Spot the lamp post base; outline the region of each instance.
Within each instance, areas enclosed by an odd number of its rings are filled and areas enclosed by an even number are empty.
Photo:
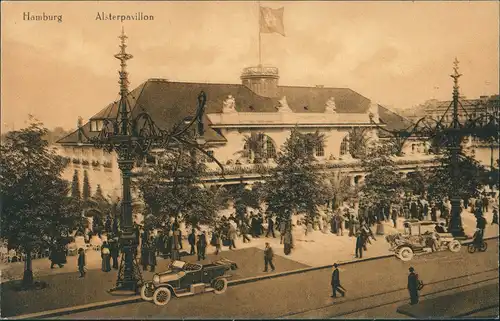
[[[450,227],[449,232],[455,237],[461,238],[466,237],[462,224],[461,215],[462,209],[461,204],[461,200],[460,198],[455,196],[451,198],[451,203],[452,207],[451,212],[451,216]]]
[[[123,247],[123,253],[120,264],[118,275],[118,277],[115,288],[109,290],[109,292],[124,291],[137,292],[144,282],[142,276],[137,260],[135,258],[136,247],[133,245],[128,245]]]

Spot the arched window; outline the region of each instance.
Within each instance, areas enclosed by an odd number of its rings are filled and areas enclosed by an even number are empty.
[[[346,155],[348,152],[348,146],[349,138],[347,135],[342,141],[340,147],[340,155]]]
[[[265,152],[266,158],[276,158],[276,149],[274,143],[270,137],[266,136],[266,154]]]
[[[243,153],[244,157],[251,158],[264,158],[262,159],[276,158],[276,147],[274,141],[268,136],[264,134],[260,134],[250,136],[246,138],[246,141],[243,147]]]

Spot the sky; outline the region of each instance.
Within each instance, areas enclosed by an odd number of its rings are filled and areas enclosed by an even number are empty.
[[[241,69],[258,63],[259,44],[258,3],[249,1],[218,1],[200,2],[190,1],[92,2],[9,2],[1,1],[1,131],[24,127],[28,114],[32,114],[50,128],[58,126],[68,129],[75,128],[78,116],[87,119],[118,97],[118,77],[119,61],[112,56],[118,52],[119,35],[123,26],[128,37],[128,52],[135,56],[129,63],[131,90],[150,78],[164,78],[173,81],[221,83],[240,83]],[[430,99],[450,100],[452,93],[452,65],[456,56],[460,62],[460,90],[462,95],[471,98],[499,93],[499,2],[493,1],[452,1],[398,2],[373,1],[273,2],[261,1],[262,6],[274,8],[284,7],[285,38],[278,34],[261,34],[262,64],[279,67],[281,85],[347,87],[378,103],[396,110],[409,108]],[[97,12],[132,15],[138,12],[154,16],[154,21],[96,21]],[[25,11],[31,14],[62,15],[62,24],[55,21],[22,21]]]

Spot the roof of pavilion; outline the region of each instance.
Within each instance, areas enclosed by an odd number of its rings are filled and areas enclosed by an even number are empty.
[[[226,140],[217,130],[211,127],[210,121],[206,114],[222,113],[223,103],[230,94],[235,98],[237,112],[244,113],[277,113],[280,99],[285,95],[288,105],[293,113],[300,113],[311,114],[324,113],[326,104],[331,97],[335,98],[336,112],[340,114],[366,114],[370,106],[370,100],[351,89],[345,88],[278,86],[278,98],[269,98],[258,95],[242,84],[225,84],[174,82],[162,79],[149,79],[129,93],[128,98],[133,116],[143,112],[148,112],[157,126],[163,129],[169,129],[188,117],[194,116],[198,104],[197,100],[198,94],[202,91],[206,92],[207,99],[204,118],[205,138],[207,142],[225,142]],[[380,121],[385,124],[387,129],[398,129],[407,120],[379,105],[379,111]],[[116,118],[118,109],[118,100],[111,103],[89,119],[92,120],[110,118]],[[75,131],[59,140],[58,143],[66,145],[78,144],[78,130]],[[87,137],[95,137],[99,132],[90,132],[90,121],[83,125],[82,130]],[[81,143],[86,144],[85,138]]]

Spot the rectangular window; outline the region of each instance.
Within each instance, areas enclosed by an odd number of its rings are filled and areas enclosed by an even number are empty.
[[[103,126],[103,120],[91,120],[90,123],[90,131],[93,132],[98,132],[102,130]]]
[[[317,146],[316,149],[316,156],[321,157],[325,156],[324,155],[324,149],[323,144],[322,146],[321,144]]]

